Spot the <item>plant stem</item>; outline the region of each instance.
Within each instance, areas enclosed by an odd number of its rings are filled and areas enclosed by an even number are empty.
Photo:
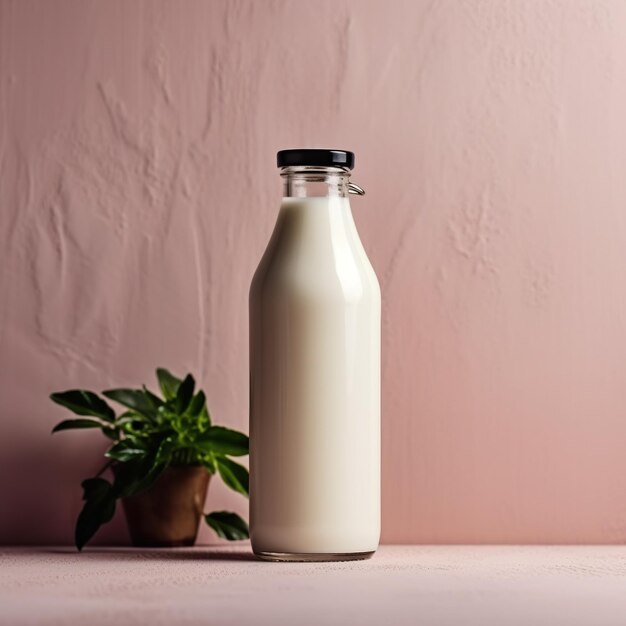
[[[99,477],[112,465],[113,461],[114,460],[108,460],[104,465],[98,472],[95,477]]]

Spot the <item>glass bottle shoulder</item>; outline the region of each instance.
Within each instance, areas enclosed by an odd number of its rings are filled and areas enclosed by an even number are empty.
[[[380,292],[376,276],[359,238],[347,198],[312,198],[294,199],[288,198],[283,200],[272,236],[253,279],[250,293],[261,297],[263,293],[286,293],[293,292],[323,295],[351,300],[366,298],[380,299]]]

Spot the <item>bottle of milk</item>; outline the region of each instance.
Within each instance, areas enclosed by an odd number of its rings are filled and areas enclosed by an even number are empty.
[[[250,293],[250,525],[253,551],[262,559],[284,561],[322,561],[370,558],[378,546],[380,530],[380,328],[381,302],[378,281],[357,233],[349,201],[349,193],[364,193],[348,179],[354,164],[354,154],[344,150],[281,150],[276,157],[283,183],[283,197],[273,233],[252,282]]]

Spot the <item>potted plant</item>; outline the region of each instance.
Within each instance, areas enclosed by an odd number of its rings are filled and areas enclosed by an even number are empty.
[[[209,478],[218,473],[227,486],[247,497],[249,480],[248,470],[230,457],[248,455],[248,436],[224,427],[212,425],[203,390],[195,392],[195,381],[189,373],[183,381],[160,367],[156,372],[163,398],[147,389],[114,389],[102,392],[103,396],[126,408],[119,416],[104,399],[91,391],[72,390],[51,394],[50,399],[81,417],[62,421],[54,427],[53,432],[72,429],[99,428],[112,442],[105,454],[107,461],[96,475],[82,482],[84,505],[76,523],[75,542],[79,551],[90,540],[101,526],[112,519],[118,499],[122,501],[132,541],[135,546],[181,546],[194,544],[204,506]],[[204,515],[206,521],[220,537],[231,540],[248,538],[248,525],[235,513],[219,511]],[[114,479],[110,481],[102,476],[110,468]]]

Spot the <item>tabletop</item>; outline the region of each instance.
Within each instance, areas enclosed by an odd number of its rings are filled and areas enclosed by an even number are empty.
[[[327,624],[401,626],[405,624],[444,625],[458,624],[495,625],[626,625],[626,546],[382,546],[371,560],[339,563],[268,563],[255,560],[246,545],[173,549],[90,548],[79,554],[69,547],[0,548],[0,625],[134,625],[270,625]]]

